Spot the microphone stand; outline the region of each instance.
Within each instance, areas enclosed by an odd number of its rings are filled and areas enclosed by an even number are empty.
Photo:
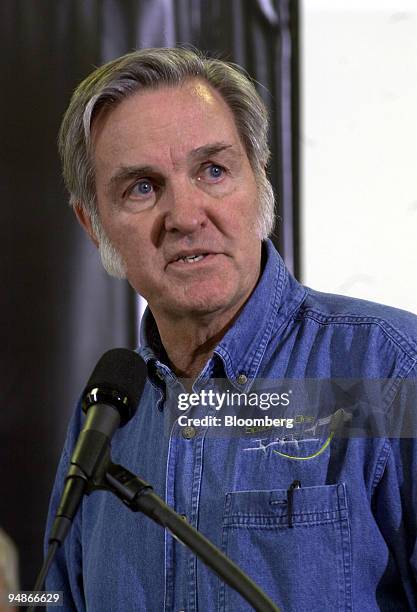
[[[258,586],[234,563],[197,530],[186,521],[153,492],[151,485],[130,472],[122,466],[114,464],[110,462],[105,471],[106,488],[115,494],[126,505],[134,512],[142,512],[168,531],[195,554],[227,584],[236,591],[258,612],[280,612],[280,610]]]
[[[92,476],[86,475],[79,467],[74,465],[67,478],[73,482],[73,486],[84,488],[84,493],[89,494],[96,490],[107,490],[114,494],[129,508],[135,512],[142,512],[168,531],[195,554],[227,584],[236,591],[258,612],[280,612],[280,610],[260,588],[230,559],[225,555],[197,530],[186,521],[153,492],[152,486],[126,469],[122,466],[112,463],[110,456],[110,451],[108,447]],[[45,561],[37,580],[35,590],[41,590],[43,583],[56,551],[63,541],[69,528],[67,518],[62,515],[56,518],[52,536],[49,540],[49,550]]]

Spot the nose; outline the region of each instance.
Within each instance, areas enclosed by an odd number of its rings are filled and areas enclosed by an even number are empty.
[[[178,181],[175,185],[171,185],[166,194],[167,198],[164,223],[166,231],[171,232],[177,232],[185,235],[195,232],[204,226],[206,221],[206,215],[204,207],[204,195],[189,181]]]

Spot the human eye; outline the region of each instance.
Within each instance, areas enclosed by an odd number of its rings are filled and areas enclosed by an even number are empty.
[[[128,188],[126,195],[129,199],[137,200],[141,200],[146,199],[154,195],[156,191],[156,187],[154,181],[148,178],[142,178],[134,183],[131,187]]]
[[[222,165],[215,163],[209,163],[204,165],[200,174],[199,179],[208,182],[212,183],[216,183],[222,180],[226,173],[226,169]]]

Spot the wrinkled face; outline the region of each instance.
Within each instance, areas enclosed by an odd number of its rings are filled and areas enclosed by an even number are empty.
[[[93,140],[98,211],[105,232],[125,262],[129,281],[136,291],[146,298],[156,319],[163,317],[173,320],[184,317],[212,314],[232,317],[247,300],[259,277],[261,245],[257,232],[258,196],[254,175],[237,131],[232,114],[220,95],[203,82],[192,80],[179,87],[164,87],[137,93],[126,99],[110,112],[97,118],[93,126]]]

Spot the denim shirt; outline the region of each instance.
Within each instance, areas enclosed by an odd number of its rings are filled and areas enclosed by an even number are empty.
[[[237,563],[286,612],[324,612],[417,610],[417,454],[414,436],[334,436],[326,447],[315,435],[287,436],[273,428],[241,429],[241,434],[218,435],[213,426],[181,426],[167,407],[169,395],[183,388],[167,364],[152,315],[147,311],[142,324],[140,353],[147,363],[148,377],[138,410],[132,420],[115,433],[112,443],[112,458],[153,485],[155,492]],[[289,273],[270,241],[264,245],[264,266],[260,281],[235,322],[220,342],[192,388],[198,392],[214,379],[225,379],[235,391],[249,394],[256,381],[356,380],[383,380],[377,413],[394,417],[399,405],[395,400],[401,382],[417,377],[417,317],[406,312],[360,300],[316,292],[300,285]],[[53,565],[47,581],[47,589],[64,591],[64,609],[99,611],[247,611],[251,607],[174,538],[144,515],[133,513],[108,492],[97,491],[85,497],[68,536]],[[47,533],[58,503],[68,464],[83,419],[78,408],[71,422],[52,494]],[[281,409],[281,416],[309,413],[306,405]],[[200,407],[202,415],[211,411]]]

